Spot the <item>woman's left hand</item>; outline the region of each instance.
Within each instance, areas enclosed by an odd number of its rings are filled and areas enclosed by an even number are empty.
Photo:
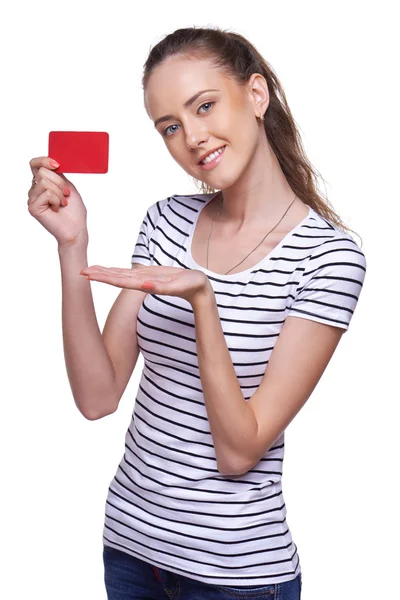
[[[177,296],[183,298],[193,305],[196,299],[213,290],[213,289],[206,275],[201,270],[159,266],[147,266],[137,269],[109,268],[97,265],[83,268],[80,274],[87,277],[90,280],[106,283],[120,288],[133,289],[155,294]]]

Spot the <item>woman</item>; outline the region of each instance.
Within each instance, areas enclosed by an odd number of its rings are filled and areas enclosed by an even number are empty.
[[[140,348],[145,360],[131,423],[126,434],[126,450],[108,491],[104,529],[105,582],[109,600],[177,598],[300,598],[301,572],[299,556],[287,523],[281,481],[285,429],[312,393],[349,324],[364,281],[366,258],[340,219],[315,188],[316,175],[306,157],[282,88],[270,66],[243,36],[218,29],[191,28],[174,31],[153,48],[146,62],[143,79],[145,108],[172,156],[185,171],[202,183],[201,194],[168,197],[150,206],[141,226],[130,269],[87,266],[86,208],[73,184],[51,170],[57,166],[48,157],[32,159],[33,185],[29,193],[29,212],[57,238],[62,273],[65,361],[76,405],[87,419],[99,419],[115,411],[135,366]],[[98,328],[89,279],[123,288],[108,317],[102,334]]]

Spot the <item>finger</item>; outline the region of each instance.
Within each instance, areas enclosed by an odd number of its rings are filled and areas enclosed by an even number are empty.
[[[94,280],[101,281],[106,283],[117,284],[122,281],[132,280],[132,286],[137,286],[136,282],[150,277],[148,273],[145,276],[141,270],[137,269],[138,270],[125,269],[109,268],[98,266],[89,266],[91,267],[86,267],[81,270],[80,274],[89,277]],[[160,278],[160,275],[156,276]]]
[[[135,270],[130,269],[110,267],[105,267],[98,265],[94,265],[83,268],[81,273],[108,273],[112,274],[113,273],[117,275],[120,274],[124,274],[128,276],[137,275],[139,270],[140,269],[133,269]],[[143,272],[143,270],[140,271]]]
[[[42,201],[45,197],[42,195],[48,190],[59,199],[59,205],[66,206],[68,203],[60,189],[52,183],[45,180],[40,180],[36,186],[32,186],[28,192],[28,202],[27,200],[28,207],[40,197]],[[47,195],[48,198],[52,196]]]
[[[129,277],[129,275],[119,275],[108,273],[93,272],[95,273],[81,273],[81,275],[85,277],[91,281],[95,281],[122,288],[141,290],[141,280],[134,277]]]
[[[171,293],[170,284],[172,278],[168,276],[162,276],[156,280],[154,279],[143,279],[143,276],[137,277],[131,274],[119,274],[99,272],[95,272],[93,273],[81,273],[81,275],[85,276],[88,280],[95,281],[122,288],[139,290],[144,289],[152,290],[156,293],[169,295]]]
[[[48,179],[42,178],[35,187],[31,188],[34,193],[33,198],[28,200],[28,206],[32,200],[43,193],[44,191],[49,190],[53,192],[60,200],[60,204],[65,205],[68,203],[65,200],[64,193],[60,187]]]
[[[41,179],[45,179],[51,181],[60,188],[62,192],[66,181],[68,181],[63,174],[54,173],[54,172],[45,167],[40,167],[36,173],[35,178],[38,182],[38,184]],[[67,182],[70,183],[72,182]]]
[[[35,176],[39,169],[43,167],[51,170],[59,167],[59,163],[53,159],[49,157],[36,157],[31,159],[29,164],[33,175]]]
[[[39,195],[33,198],[33,199],[28,205],[28,209],[31,215],[35,216],[43,212],[50,207],[54,212],[58,212],[60,207],[60,201],[57,195],[53,191],[49,190],[45,190]]]
[[[161,276],[167,275],[171,276],[181,272],[181,269],[176,268],[176,267],[158,266],[153,265],[149,266],[141,265],[141,269],[106,267],[99,265],[92,265],[85,268],[85,272],[90,270],[95,271],[108,271],[118,273],[125,273],[129,276],[137,276],[146,274],[146,276],[159,278]]]
[[[63,191],[66,183],[69,187],[74,187],[71,181],[68,180],[63,173],[54,173],[54,169],[59,168],[59,163],[58,163],[49,157],[39,157],[31,159],[30,164],[31,170],[33,174],[35,180],[38,181],[42,177],[46,178],[50,180],[55,184]],[[34,185],[32,180],[32,185]],[[68,193],[65,195],[69,195]]]
[[[89,277],[94,280],[101,281],[109,283],[115,283],[122,280],[130,279],[138,281],[139,279],[136,275],[131,273],[128,271],[125,273],[116,273],[111,270],[107,270],[83,269],[80,274]]]

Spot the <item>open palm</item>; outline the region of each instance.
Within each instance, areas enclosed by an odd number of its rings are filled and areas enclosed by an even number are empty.
[[[180,268],[161,266],[150,266],[138,269],[111,268],[95,265],[82,269],[81,275],[85,276],[90,280],[98,281],[122,288],[139,290],[162,295],[168,295],[181,297],[192,304],[197,297],[212,289],[212,287],[206,275],[201,270]]]

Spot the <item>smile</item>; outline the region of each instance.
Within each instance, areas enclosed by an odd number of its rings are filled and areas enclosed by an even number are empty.
[[[209,170],[215,167],[221,160],[226,146],[225,146],[210,154],[202,161],[199,164],[200,167],[205,170]]]

